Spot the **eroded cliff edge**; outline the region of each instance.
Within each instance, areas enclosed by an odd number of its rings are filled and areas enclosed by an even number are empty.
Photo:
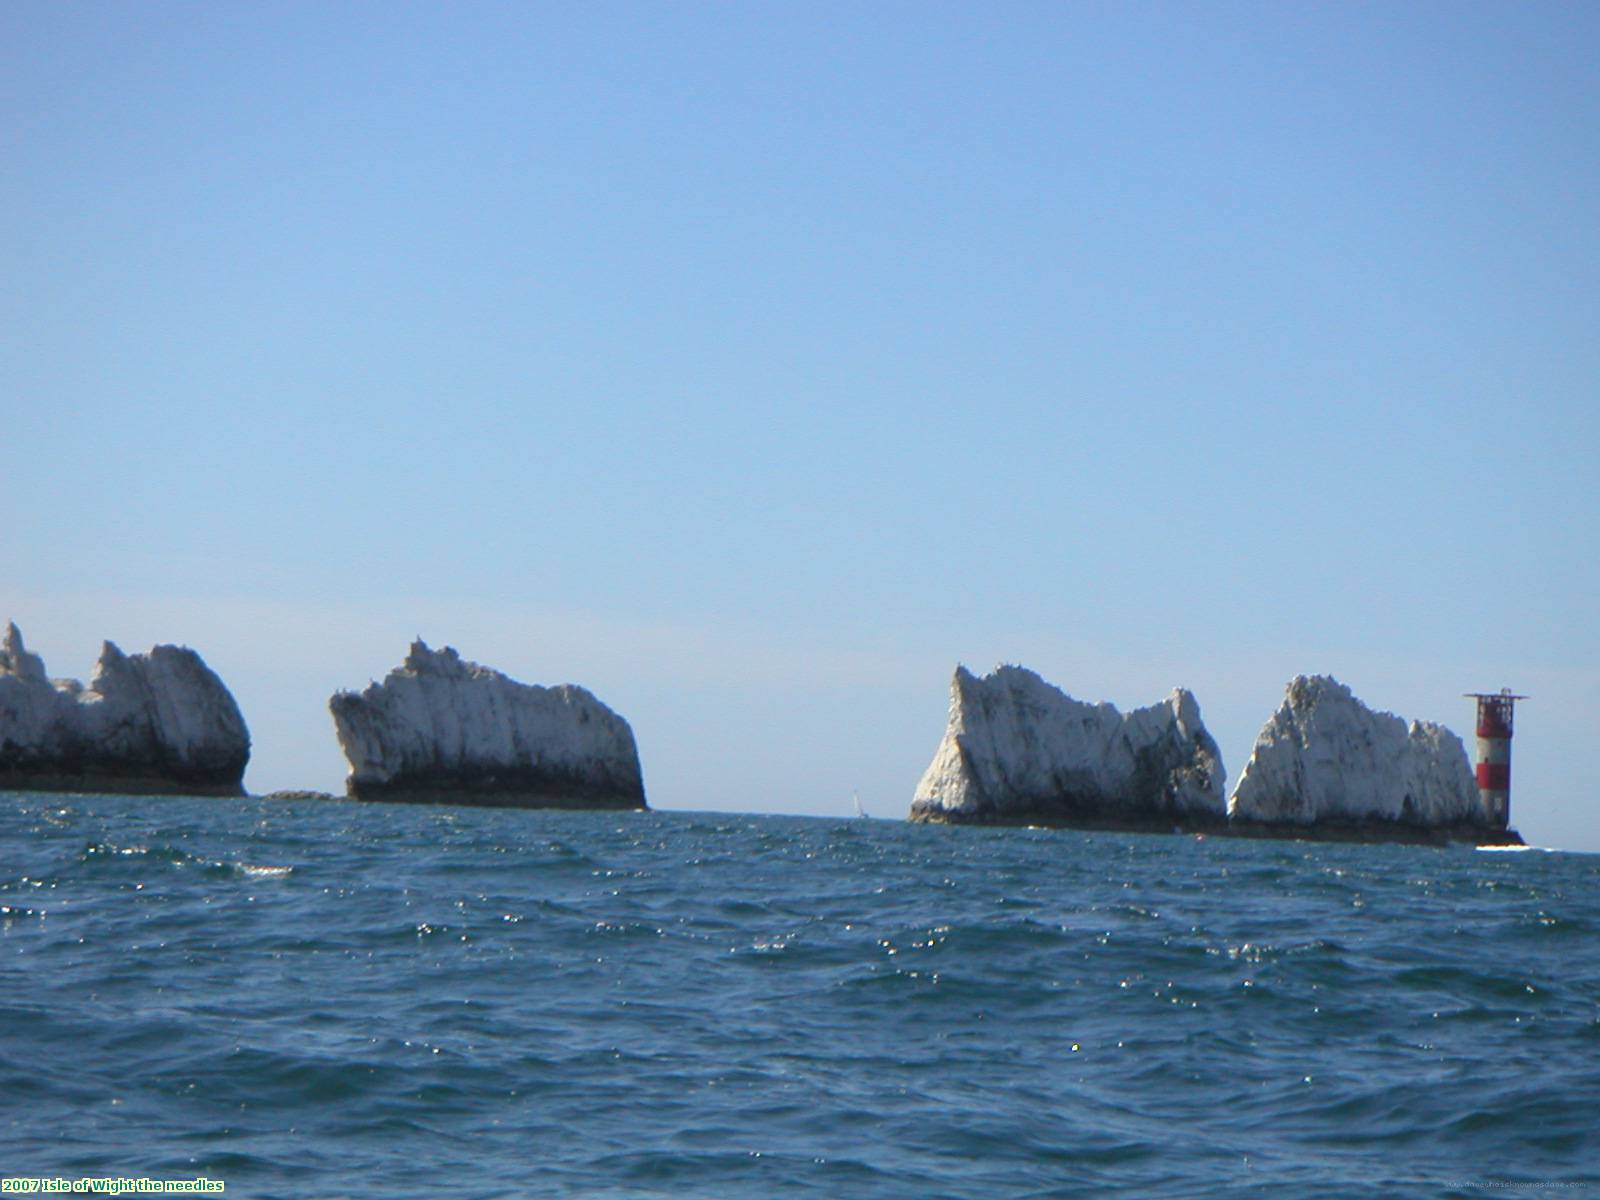
[[[1230,827],[1238,834],[1346,840],[1436,843],[1523,844],[1518,833],[1492,822],[1483,807],[1462,741],[1446,727],[1372,710],[1353,695],[1349,688],[1328,676],[1298,676],[1289,683],[1282,703],[1261,731],[1229,804]]]
[[[1100,829],[1210,829],[1225,823],[1224,769],[1216,743],[1205,729],[1193,694],[1178,688],[1164,702],[1123,714],[1110,704],[1088,704],[1074,699],[1025,668],[1005,665],[981,679],[959,666],[954,675],[946,733],[918,787],[909,813],[912,821],[996,824],[1048,824]]]
[[[466,661],[450,646],[436,651],[417,640],[400,666],[360,693],[339,692],[329,700],[339,742],[350,765],[346,792],[359,799],[533,807],[640,809],[647,807],[635,739],[628,723],[581,686],[545,687],[520,683],[489,667]]]
[[[158,645],[147,654],[128,655],[106,641],[88,687],[74,679],[50,680],[40,657],[27,650],[16,624],[9,624],[0,647],[0,788],[50,791],[243,795],[242,778],[251,751],[248,730],[232,694],[195,651],[182,646]]]

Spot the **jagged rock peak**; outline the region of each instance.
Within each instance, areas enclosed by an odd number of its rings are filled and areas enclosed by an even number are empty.
[[[346,791],[359,798],[535,806],[645,808],[638,754],[629,723],[576,684],[547,687],[520,683],[491,668],[462,659],[452,646],[433,651],[418,637],[399,666],[360,693],[339,692],[329,700],[338,738],[350,765]]]
[[[1072,698],[1025,667],[1005,664],[981,679],[959,666],[953,678],[946,734],[916,790],[911,812],[912,820],[985,821],[1032,820],[1090,824],[1148,824],[1170,828],[1175,818],[1217,824],[1224,818],[1223,767],[1218,747],[1205,728],[1194,695],[1180,687],[1161,703],[1122,714],[1111,704],[1089,704]]]
[[[20,630],[12,622],[0,647],[0,787],[52,790],[189,793],[239,795],[250,746],[248,730],[231,693],[192,649],[159,644],[147,654],[128,656],[106,641],[88,689],[78,679],[49,680],[40,657],[26,650]]]
[[[415,673],[466,674],[469,668],[481,671],[489,670],[476,664],[465,664],[456,649],[446,646],[437,651],[432,650],[420,636],[412,642],[400,669]]]
[[[0,672],[11,674],[28,681],[48,682],[42,658],[26,649],[21,632],[14,622],[8,622],[4,641],[0,648]]]
[[[1487,824],[1464,746],[1453,732],[1435,723],[1405,720],[1393,714],[1370,709],[1332,676],[1298,676],[1289,682],[1283,702],[1262,729],[1228,806],[1234,821],[1314,827],[1320,824],[1358,825],[1384,823],[1425,828]]]

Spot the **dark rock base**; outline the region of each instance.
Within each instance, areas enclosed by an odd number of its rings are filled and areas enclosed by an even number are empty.
[[[1326,842],[1431,845],[1525,845],[1518,831],[1468,823],[1429,827],[1382,820],[1309,825],[1255,822],[1233,822],[1220,818],[1179,817],[1154,815],[1135,817],[1041,811],[1003,816],[958,814],[914,806],[908,819],[913,823],[1074,829],[1084,831],[1155,833]]]
[[[1229,836],[1291,840],[1367,843],[1390,843],[1443,846],[1452,844],[1517,846],[1526,844],[1517,831],[1464,822],[1439,826],[1422,826],[1396,821],[1372,820],[1361,822],[1330,822],[1313,825],[1255,822],[1232,822],[1226,831]]]
[[[1136,815],[1063,811],[1059,809],[1014,811],[1003,815],[953,813],[938,809],[913,807],[908,818],[912,823],[982,826],[1059,828],[1089,831],[1157,833],[1227,833],[1228,825],[1224,818],[1209,819],[1190,815],[1156,814]]]
[[[110,772],[101,770],[63,771],[33,769],[29,770],[0,770],[0,791],[25,791],[55,793],[98,794],[169,795],[213,797],[241,797],[247,795],[240,779],[175,778],[171,776],[130,772]]]
[[[404,803],[445,804],[496,807],[615,810],[647,810],[642,786],[531,772],[504,772],[491,775],[411,775],[380,783],[356,780],[347,781],[347,793],[352,799]]]

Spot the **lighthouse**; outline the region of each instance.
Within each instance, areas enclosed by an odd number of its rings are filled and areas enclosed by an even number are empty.
[[[1476,781],[1485,814],[1491,824],[1499,828],[1506,828],[1509,823],[1511,748],[1515,702],[1528,697],[1512,694],[1510,688],[1504,688],[1498,693],[1467,693],[1469,697],[1477,700],[1477,732]]]

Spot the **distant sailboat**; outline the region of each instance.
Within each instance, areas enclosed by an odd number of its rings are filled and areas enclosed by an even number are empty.
[[[868,815],[865,811],[859,799],[859,793],[853,793],[853,801],[856,818],[868,819]]]

